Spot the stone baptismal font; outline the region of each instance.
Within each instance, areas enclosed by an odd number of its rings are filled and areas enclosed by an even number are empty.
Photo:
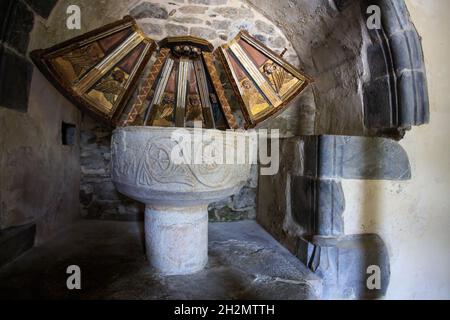
[[[155,42],[144,35],[130,16],[124,19],[48,49],[34,51],[31,56],[38,67],[65,96],[88,113],[116,127],[112,137],[112,180],[120,193],[145,204],[145,231],[146,251],[149,262],[158,272],[169,275],[188,274],[201,270],[208,262],[208,205],[237,193],[250,177],[251,166],[254,162],[257,146],[255,136],[242,129],[255,128],[259,123],[282,111],[289,102],[305,88],[311,80],[247,33],[242,31],[228,44],[221,47],[213,54],[214,47],[206,40],[191,36],[169,37],[161,41],[150,70],[137,91],[139,78],[157,46]],[[219,59],[229,80],[241,112],[241,121],[237,120],[226,96],[216,67]]]
[[[237,193],[249,178],[251,165],[247,156],[241,164],[216,163],[213,161],[207,162],[210,153],[224,154],[223,149],[233,152],[237,150],[236,142],[243,141],[247,147],[252,147],[251,140],[242,132],[230,132],[208,129],[198,130],[202,139],[194,141],[195,129],[186,129],[132,126],[115,129],[112,140],[112,179],[119,192],[146,204],[145,221],[146,252],[151,265],[163,274],[186,274],[201,270],[207,262],[208,234],[208,204]],[[187,159],[180,159],[179,164],[173,161],[173,152],[181,145],[172,137],[179,129],[184,140],[192,137],[192,148],[186,147],[184,151],[191,149],[193,158],[199,157],[201,163],[195,164]]]

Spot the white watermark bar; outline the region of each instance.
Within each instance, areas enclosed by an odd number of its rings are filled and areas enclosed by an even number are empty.
[[[238,136],[235,130],[227,130],[225,135],[212,134],[213,131],[202,129],[202,122],[196,122],[193,131],[182,128],[177,129],[172,133],[171,138],[176,144],[171,153],[171,161],[175,164],[200,165],[245,164],[261,164],[260,175],[275,175],[279,169],[279,129],[274,129],[270,130],[265,129],[240,131]]]

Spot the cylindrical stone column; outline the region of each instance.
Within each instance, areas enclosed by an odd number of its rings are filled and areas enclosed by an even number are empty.
[[[160,207],[147,204],[145,212],[145,228],[146,250],[147,257],[149,262],[156,270],[165,275],[178,275],[194,273],[203,269],[207,263],[208,257],[208,217],[207,206],[181,207]]]

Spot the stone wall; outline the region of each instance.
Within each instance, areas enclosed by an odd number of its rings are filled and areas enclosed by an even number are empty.
[[[0,2],[0,239],[0,250],[2,254],[1,263],[14,257],[4,257],[8,250],[17,254],[26,249],[23,244],[32,245],[35,231],[38,244],[47,239],[79,217],[79,202],[78,198],[80,173],[78,138],[81,118],[80,112],[56,91],[33,66],[28,56],[29,46],[38,22],[45,23],[56,1],[9,0]],[[12,240],[7,242],[1,237],[10,234],[9,230],[13,230],[17,241],[29,240],[17,244]],[[8,249],[1,246],[8,243]],[[15,228],[27,224],[24,228]]]
[[[124,196],[117,192],[111,180],[110,166],[111,150],[110,146],[112,129],[85,115],[83,115],[80,144],[81,151],[80,156],[81,171],[80,200],[83,217],[97,219],[132,220],[141,219],[144,210],[144,206]]]

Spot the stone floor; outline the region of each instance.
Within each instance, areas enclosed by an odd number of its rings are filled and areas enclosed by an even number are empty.
[[[138,222],[122,222],[82,220],[58,235],[44,245],[34,248],[0,270],[0,298],[17,299],[37,298],[46,299],[315,299],[321,292],[321,282],[302,264],[253,221],[246,221],[227,223],[210,223],[209,232],[209,261],[205,270],[189,276],[162,276],[157,274],[149,267],[145,258],[143,239],[143,224]],[[66,268],[70,265],[78,265],[81,269],[81,290],[68,290],[66,286]]]

